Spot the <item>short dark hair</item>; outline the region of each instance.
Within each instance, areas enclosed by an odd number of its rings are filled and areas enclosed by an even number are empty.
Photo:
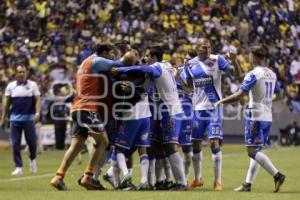
[[[128,41],[124,40],[121,41],[116,43],[115,42],[116,47],[120,50],[122,55],[123,55],[128,51],[131,49],[130,44]]]
[[[187,54],[191,56],[191,58],[193,58],[197,56],[197,54],[196,50],[192,49],[189,49],[187,52]]]
[[[163,50],[162,46],[158,45],[152,45],[154,46],[149,46],[148,48],[150,52],[151,57],[155,56],[157,60],[158,61],[162,61],[163,55]]]
[[[115,48],[112,44],[108,43],[104,43],[100,44],[97,44],[96,47],[95,51],[98,56],[100,56],[102,53],[110,51],[114,49]]]
[[[256,45],[258,46],[252,46],[250,50],[251,53],[256,57],[260,59],[264,59],[266,56],[266,51],[262,46]]]

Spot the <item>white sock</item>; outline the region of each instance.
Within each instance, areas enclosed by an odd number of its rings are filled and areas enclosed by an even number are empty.
[[[222,184],[221,183],[221,179],[222,163],[222,153],[220,150],[218,153],[214,154],[212,154],[212,158],[214,166],[215,182]]]
[[[172,169],[172,171],[177,183],[182,185],[186,185],[187,184],[184,173],[184,168],[182,159],[179,153],[179,151],[168,156]]]
[[[193,153],[191,152],[187,152],[189,153],[184,153],[183,156],[184,167],[185,175],[186,180],[188,180],[189,171],[192,161]]]
[[[259,171],[260,167],[259,163],[254,160],[255,159],[250,158],[250,163],[246,178],[245,182],[247,183],[251,183],[252,184]]]
[[[148,182],[148,176],[147,178],[149,167],[149,159],[147,154],[144,154],[140,156],[140,161],[141,177],[141,183],[145,183]]]
[[[257,152],[255,156],[255,160],[267,171],[273,176],[275,176],[275,175],[278,171],[271,161],[268,156],[261,152]]]
[[[193,157],[192,158],[194,170],[195,176],[195,180],[200,181],[200,180],[202,177],[202,166],[203,154],[202,150],[198,153],[193,153]]]
[[[157,158],[155,162],[155,172],[156,182],[159,182],[164,181],[164,172],[163,174],[164,166],[163,159],[159,158]]]
[[[150,161],[149,159],[149,163],[148,178],[149,184],[150,186],[154,186],[155,184],[155,165],[156,161],[155,159],[151,159]]]
[[[120,181],[121,183],[120,172],[120,168],[119,168],[117,163],[116,161],[112,161],[113,173],[114,180],[116,185],[119,185]]]
[[[168,182],[172,181],[173,175],[172,176],[172,171],[169,159],[167,157],[163,159],[163,165],[166,178],[167,183]]]
[[[113,167],[112,166],[107,170],[106,174],[111,177],[113,177],[114,173],[113,172]]]
[[[129,171],[126,164],[126,160],[124,154],[122,153],[117,153],[116,157],[118,166],[122,172],[123,173],[123,177],[129,174]]]
[[[101,157],[96,166],[96,169],[94,174],[93,177],[94,180],[99,180],[99,176],[101,175],[102,171],[102,169],[106,161],[107,157],[109,153],[109,151],[105,151],[104,155],[102,156],[104,157]]]

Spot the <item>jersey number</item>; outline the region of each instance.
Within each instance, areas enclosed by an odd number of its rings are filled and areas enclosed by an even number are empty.
[[[266,89],[265,93],[265,97],[268,98],[272,98],[272,82],[265,82]]]

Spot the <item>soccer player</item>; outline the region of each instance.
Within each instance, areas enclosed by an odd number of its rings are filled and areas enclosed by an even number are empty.
[[[37,85],[34,81],[27,80],[28,71],[27,67],[29,62],[25,61],[26,62],[16,66],[16,80],[9,83],[5,90],[5,95],[3,99],[3,110],[1,119],[0,123],[0,127],[4,126],[6,121],[6,117],[10,110],[10,124],[12,140],[13,152],[13,156],[15,164],[15,170],[10,174],[14,176],[23,175],[23,164],[21,156],[21,140],[23,131],[24,131],[26,143],[28,144],[29,149],[29,153],[30,173],[37,173],[36,154],[36,141],[35,122],[38,122],[40,118],[41,105],[40,96],[40,92]]]
[[[247,73],[239,90],[235,93],[228,97],[216,102],[214,106],[217,107],[223,103],[227,103],[235,101],[239,99],[244,95],[249,95],[249,101],[248,105],[245,132],[245,139],[248,155],[250,158],[250,163],[245,182],[242,186],[235,189],[235,190],[240,192],[251,191],[251,186],[259,170],[259,166],[261,166],[274,177],[275,184],[275,188],[274,192],[278,192],[286,177],[278,171],[271,161],[268,156],[261,151],[267,141],[272,122],[272,100],[278,99],[279,95],[272,96],[280,91],[275,73],[270,69],[266,67],[264,48],[256,46],[251,49],[249,57],[251,65],[255,68]]]
[[[124,89],[129,91],[122,94],[126,96],[125,101],[122,95],[122,102],[115,103],[115,108],[119,110],[121,116],[116,116],[120,122],[119,131],[116,137],[116,158],[118,165],[121,170],[123,174],[123,179],[120,184],[119,188],[125,190],[130,190],[134,189],[133,185],[131,182],[131,174],[130,174],[126,164],[126,152],[137,148],[140,156],[141,180],[138,190],[148,190],[148,177],[147,179],[149,165],[149,161],[147,153],[147,149],[150,145],[150,140],[149,136],[150,132],[150,118],[151,114],[149,106],[147,91],[147,82],[149,82],[146,78],[145,74],[140,72],[130,72],[126,74],[120,74],[123,80],[130,84],[128,85],[121,85]],[[132,94],[133,97],[129,98]],[[126,106],[123,108],[121,107]]]
[[[230,60],[232,61],[233,67],[223,56],[210,54],[211,50],[210,41],[205,38],[200,38],[197,44],[196,49],[198,56],[188,61],[185,65],[186,84],[190,87],[192,86],[194,91],[193,98],[194,115],[192,135],[193,149],[193,163],[195,175],[195,179],[189,184],[189,188],[201,187],[204,183],[202,176],[202,167],[201,167],[203,158],[202,149],[202,141],[204,138],[204,134],[207,129],[214,167],[215,180],[214,181],[214,191],[222,191],[221,178],[222,159],[221,144],[223,138],[222,131],[222,108],[214,109],[213,104],[221,99],[221,83],[222,71],[236,74],[239,78],[240,69],[236,59],[236,53],[230,53]]]
[[[193,111],[192,106],[193,108],[192,101],[192,90],[186,87],[183,81],[185,78],[180,76],[184,76],[184,67],[177,67],[179,68],[174,68],[178,91],[184,113],[184,117],[182,121],[181,129],[179,135],[179,144],[182,146],[184,165],[186,180],[188,180],[189,170],[190,166],[192,162],[192,155],[193,157],[192,146],[191,136],[192,132],[192,121]],[[186,53],[184,60],[184,64],[185,63],[189,60],[197,56],[197,52],[195,50],[191,49]]]
[[[78,181],[79,184],[89,190],[99,189],[103,189],[103,186],[94,183],[92,178],[94,173],[96,164],[104,155],[105,150],[108,145],[108,138],[104,126],[104,118],[107,113],[99,112],[99,106],[107,106],[109,105],[104,103],[107,102],[107,98],[109,98],[106,94],[108,93],[107,88],[107,83],[104,76],[98,74],[101,73],[108,73],[113,66],[119,67],[124,65],[129,60],[135,59],[135,55],[130,52],[126,54],[119,60],[113,61],[108,58],[114,59],[114,46],[110,44],[99,44],[96,48],[96,53],[90,56],[83,61],[77,72],[76,79],[76,90],[77,92],[71,108],[73,121],[71,145],[67,151],[56,174],[53,178],[50,183],[53,187],[59,190],[68,190],[63,180],[64,176],[76,156],[81,150],[88,135],[92,136],[95,140],[94,151],[92,154],[84,174]]]
[[[147,73],[153,81],[154,84],[163,102],[162,106],[158,109],[162,116],[162,129],[163,135],[162,142],[163,146],[171,165],[172,171],[177,183],[172,189],[175,190],[187,190],[186,180],[184,175],[183,162],[181,157],[178,151],[178,139],[181,123],[183,113],[176,86],[176,83],[172,67],[169,63],[162,61],[163,51],[161,47],[157,46],[152,46],[146,50],[145,57],[145,63],[150,66],[134,66],[130,67],[118,68],[117,70],[122,73],[127,73],[130,71],[141,71]]]

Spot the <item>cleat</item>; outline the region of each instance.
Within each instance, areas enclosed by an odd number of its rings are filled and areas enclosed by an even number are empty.
[[[235,192],[250,192],[251,190],[251,184],[249,183],[245,183],[243,184],[239,187],[234,189]]]
[[[140,183],[137,189],[138,190],[142,191],[149,190],[150,190],[150,188],[147,182],[143,183]]]
[[[86,174],[84,175],[77,181],[79,185],[87,189],[88,190],[105,190],[105,188],[101,185],[99,181],[95,180],[93,180],[91,175],[86,175]]]
[[[29,163],[30,174],[31,173],[37,173],[38,168],[37,170],[37,164],[35,158],[34,160],[30,160]]]
[[[103,179],[111,185],[112,186],[110,187],[117,188],[116,184],[114,182],[114,178],[113,177],[108,175],[109,174],[105,174],[104,176],[103,174]]]
[[[22,167],[16,167],[15,170],[10,174],[13,176],[19,176],[23,175],[23,171]]]
[[[217,191],[222,191],[223,189],[221,183],[215,182],[214,185],[214,190]]]
[[[156,183],[154,187],[157,189],[155,190],[165,190],[164,183],[164,181],[160,181]]]
[[[163,186],[165,190],[167,190],[171,189],[174,185],[175,184],[171,181],[164,181],[164,182]]]
[[[50,185],[52,186],[58,190],[63,191],[68,190],[68,189],[65,184],[62,177],[60,176],[56,176],[51,180]]]
[[[91,179],[92,184],[96,185],[98,188],[98,190],[106,190],[106,188],[101,184],[99,180],[92,179],[92,181]]]
[[[173,187],[172,187],[168,190],[173,191],[187,191],[188,189],[187,185],[178,184],[174,184]]]
[[[153,185],[149,185],[149,190],[156,190],[156,187]]]
[[[126,176],[125,176],[123,180],[121,182],[119,186],[119,189],[126,191],[132,190],[136,190],[136,187],[132,184],[131,179],[132,178],[128,175]]]
[[[279,172],[274,176],[275,187],[274,191],[276,194],[279,190],[282,184],[284,183],[285,179],[285,175],[284,175]]]
[[[189,187],[191,189],[193,189],[197,187],[202,187],[204,184],[204,179],[200,178],[199,182],[198,180],[192,180],[194,181],[190,182]]]

